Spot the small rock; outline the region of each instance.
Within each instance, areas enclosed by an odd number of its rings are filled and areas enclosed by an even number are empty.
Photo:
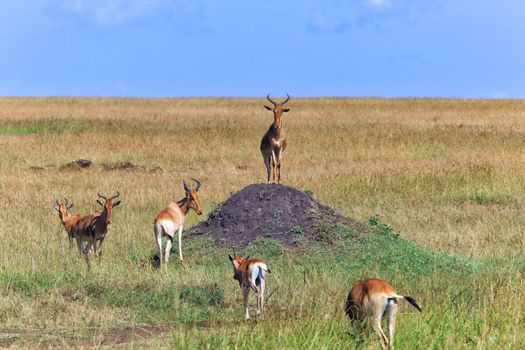
[[[82,168],[88,168],[92,165],[92,161],[85,159],[76,159],[78,160],[74,160],[71,162],[72,164]]]

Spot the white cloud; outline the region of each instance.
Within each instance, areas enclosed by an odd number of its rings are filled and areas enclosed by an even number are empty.
[[[131,21],[144,19],[164,11],[172,11],[178,9],[190,11],[194,10],[196,6],[196,1],[186,0],[181,1],[169,0],[62,0],[62,7],[67,11],[86,18],[100,25],[119,25]]]
[[[334,32],[339,33],[345,30],[349,25],[348,21],[346,21],[343,17],[336,15],[327,15],[326,13],[319,11],[315,11],[312,16],[309,25],[310,30],[317,33],[322,32]]]
[[[391,0],[367,0],[367,2],[370,6],[378,8],[382,8],[387,7],[391,5]]]

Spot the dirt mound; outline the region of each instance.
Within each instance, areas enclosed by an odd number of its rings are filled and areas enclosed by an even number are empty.
[[[280,241],[289,246],[296,246],[307,240],[330,241],[334,238],[333,234],[344,227],[361,232],[365,230],[365,226],[336,212],[332,209],[323,205],[306,193],[290,187],[276,184],[252,184],[234,194],[211,214],[207,220],[191,228],[189,232],[193,235],[211,235],[218,245],[242,248],[251,242],[261,238],[272,238]]]

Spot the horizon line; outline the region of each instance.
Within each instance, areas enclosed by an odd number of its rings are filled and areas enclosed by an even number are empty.
[[[187,96],[155,96],[111,95],[0,95],[0,99],[6,99],[10,98],[19,99],[43,99],[48,98],[53,99],[57,99],[61,98],[66,99],[152,99],[150,100],[159,99],[252,99],[265,98],[267,95],[253,96],[221,96],[217,95],[211,96],[201,96],[197,95]],[[303,95],[297,96],[289,95],[295,99],[382,99],[386,100],[403,99],[436,99],[459,100],[523,100],[525,97],[469,97],[447,96],[386,96],[364,95]],[[274,95],[277,97],[280,95]]]

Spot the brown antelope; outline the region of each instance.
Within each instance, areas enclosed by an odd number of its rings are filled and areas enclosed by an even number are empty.
[[[112,221],[112,210],[122,202],[120,200],[115,202],[113,200],[121,195],[117,190],[116,194],[108,198],[98,193],[97,194],[104,202],[97,200],[98,204],[103,207],[102,212],[96,212],[93,214],[81,216],[74,230],[74,235],[76,239],[79,252],[85,254],[87,259],[87,255],[92,249],[94,254],[99,259],[101,255],[101,247],[107,233],[108,226]],[[83,243],[85,243],[86,247],[83,247]]]
[[[257,297],[256,312],[256,316],[262,316],[264,311],[265,272],[271,273],[271,272],[263,261],[258,259],[243,258],[237,255],[233,257],[229,254],[229,259],[232,264],[234,272],[233,278],[238,281],[243,292],[245,315],[245,320],[249,320],[248,301],[249,292],[251,288],[255,292]]]
[[[173,239],[176,231],[178,231],[178,242],[179,258],[182,263],[183,261],[182,250],[182,234],[185,218],[189,210],[193,209],[198,215],[202,215],[202,211],[197,193],[201,186],[201,182],[198,180],[193,178],[191,179],[197,183],[197,186],[193,188],[188,187],[185,181],[183,179],[183,185],[185,192],[185,197],[181,200],[177,202],[172,202],[165,208],[157,214],[154,223],[154,232],[159,250],[159,254],[160,264],[162,265],[163,256],[162,237],[164,234],[167,238],[166,248],[164,258],[166,265],[169,261],[170,252],[173,244]]]
[[[288,112],[290,110],[282,107],[288,102],[290,98],[288,94],[286,99],[280,103],[275,103],[270,97],[268,93],[267,98],[275,107],[263,106],[268,110],[272,111],[274,115],[274,121],[264,136],[261,141],[260,148],[267,171],[267,183],[270,183],[270,171],[273,175],[273,181],[280,184],[281,178],[281,161],[282,155],[286,147],[286,138],[284,130],[282,126],[282,113]]]
[[[387,282],[383,280],[373,278],[365,280],[357,281],[350,291],[346,301],[345,310],[352,323],[368,321],[380,337],[381,344],[383,349],[393,349],[394,339],[395,323],[398,306],[398,300],[404,299],[420,311],[423,310],[412,297],[397,294],[396,290]],[[388,341],[381,327],[382,319],[384,315],[388,315],[388,328],[389,334]]]
[[[80,214],[76,214],[72,215],[67,211],[72,208],[73,204],[69,202],[68,198],[64,198],[65,202],[60,202],[57,198],[54,209],[58,212],[61,222],[68,235],[70,252],[73,248],[74,228],[80,218]]]

